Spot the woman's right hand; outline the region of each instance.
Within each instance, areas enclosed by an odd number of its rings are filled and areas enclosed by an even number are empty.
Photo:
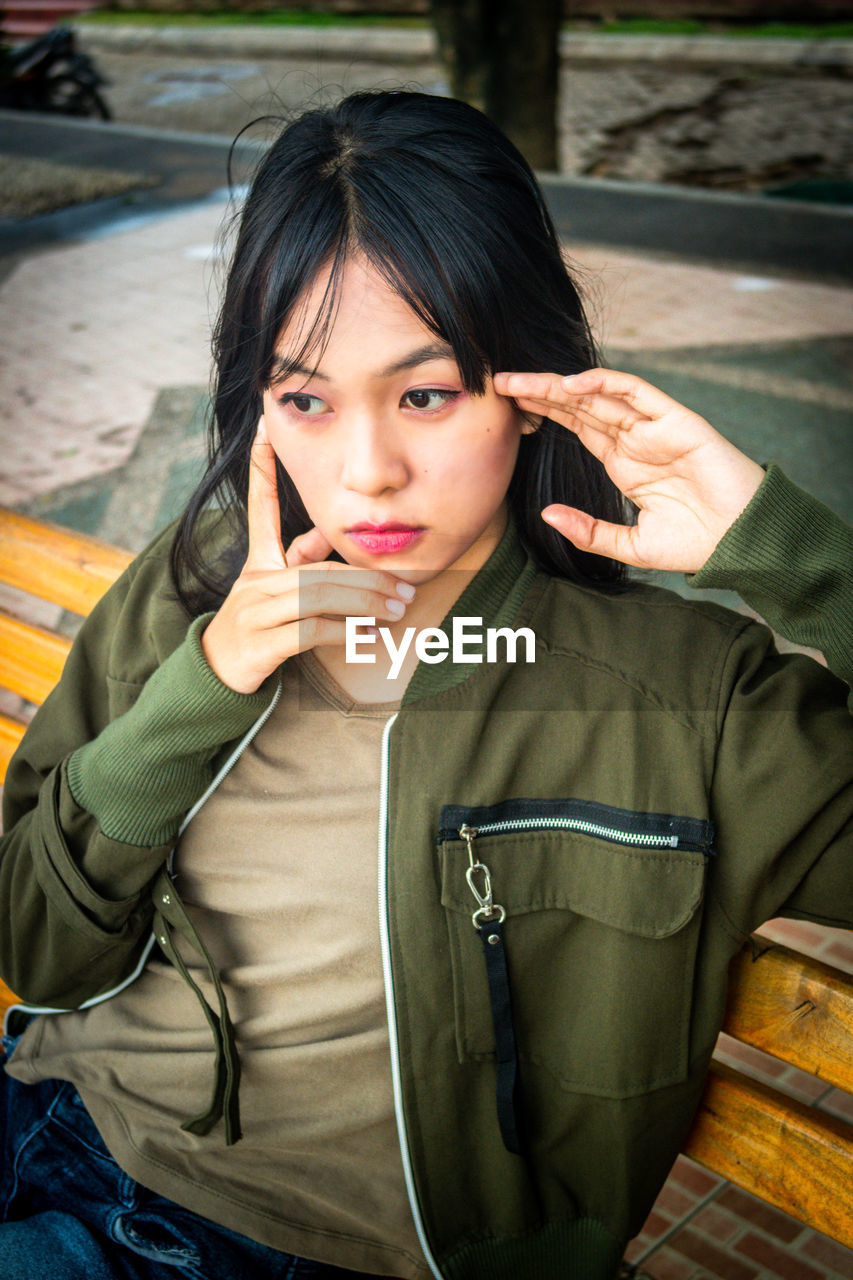
[[[220,680],[238,693],[253,693],[280,664],[295,654],[321,645],[342,646],[345,642],[345,620],[347,616],[374,617],[379,621],[397,622],[415,589],[388,572],[353,567],[326,559],[333,547],[317,527],[296,538],[285,551],[282,545],[274,450],[269,441],[262,416],[251,452],[248,498],[248,555],[242,570],[220,608],[203,633],[201,644],[208,663]],[[307,581],[298,572],[308,564],[315,570]]]

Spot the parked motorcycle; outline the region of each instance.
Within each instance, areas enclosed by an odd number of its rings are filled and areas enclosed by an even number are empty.
[[[98,115],[106,121],[113,115],[100,90],[109,83],[97,69],[90,57],[78,48],[74,31],[60,25],[22,46],[3,49],[0,65],[0,105],[14,109],[25,109],[44,112],[59,112],[75,115]]]

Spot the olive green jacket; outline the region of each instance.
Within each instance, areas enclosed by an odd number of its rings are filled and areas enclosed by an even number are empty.
[[[612,1280],[627,1240],[638,1231],[687,1133],[722,1018],[728,962],[757,924],[780,913],[842,926],[853,923],[853,732],[845,704],[853,662],[853,535],[772,467],[757,495],[694,581],[697,586],[733,587],[792,639],[824,649],[836,676],[805,656],[778,656],[766,628],[730,611],[644,586],[610,595],[546,576],[527,559],[511,529],[449,616],[482,617],[486,626],[530,627],[536,635],[536,661],[419,665],[385,734],[380,807],[380,919],[397,1115],[407,1184],[422,1246],[436,1277]],[[8,772],[0,879],[0,973],[34,1004],[65,1010],[111,994],[138,973],[155,941],[180,966],[176,931],[205,953],[165,866],[181,824],[263,720],[277,694],[275,677],[249,697],[222,686],[205,663],[198,639],[206,619],[190,622],[168,589],[168,531],[130,566],[83,626],[60,684],[37,715]],[[238,1138],[239,1054],[220,987],[218,1008],[205,1008],[216,1045],[214,1102],[187,1126],[220,1142],[217,1118]],[[507,1072],[514,1042],[517,1065],[517,1151],[507,1148]],[[511,1008],[491,1009],[502,978],[494,956],[505,957]],[[474,927],[475,887],[488,908]]]

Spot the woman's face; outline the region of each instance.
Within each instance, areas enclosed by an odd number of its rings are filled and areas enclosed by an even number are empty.
[[[370,265],[356,257],[345,268],[331,330],[316,370],[307,367],[284,376],[274,373],[264,397],[265,424],[275,452],[297,488],[312,521],[346,561],[355,566],[385,568],[413,583],[424,582],[450,567],[474,570],[483,564],[500,539],[506,525],[506,492],[513,472],[522,431],[530,429],[512,403],[494,392],[490,379],[482,396],[473,396],[465,390],[451,349],[431,332]],[[301,347],[323,303],[327,275],[316,280],[276,347],[284,369]]]

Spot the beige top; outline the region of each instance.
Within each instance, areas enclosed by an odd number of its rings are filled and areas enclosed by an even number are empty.
[[[243,1071],[240,1089],[243,1140],[226,1148],[221,1125],[203,1139],[179,1130],[182,1121],[206,1109],[211,1085],[211,1034],[196,999],[171,963],[155,957],[128,991],[87,1011],[36,1019],[19,1045],[10,1072],[21,1080],[72,1079],[118,1164],[136,1180],[204,1216],[275,1248],[343,1267],[415,1280],[428,1274],[408,1204],[395,1123],[378,921],[377,860],[381,734],[396,704],[358,704],[346,695],[311,654],[285,665],[281,700],[271,717],[184,833],[176,858],[180,893],[220,972],[235,1027]],[[192,975],[215,1007],[215,995],[194,952],[181,948]]]

